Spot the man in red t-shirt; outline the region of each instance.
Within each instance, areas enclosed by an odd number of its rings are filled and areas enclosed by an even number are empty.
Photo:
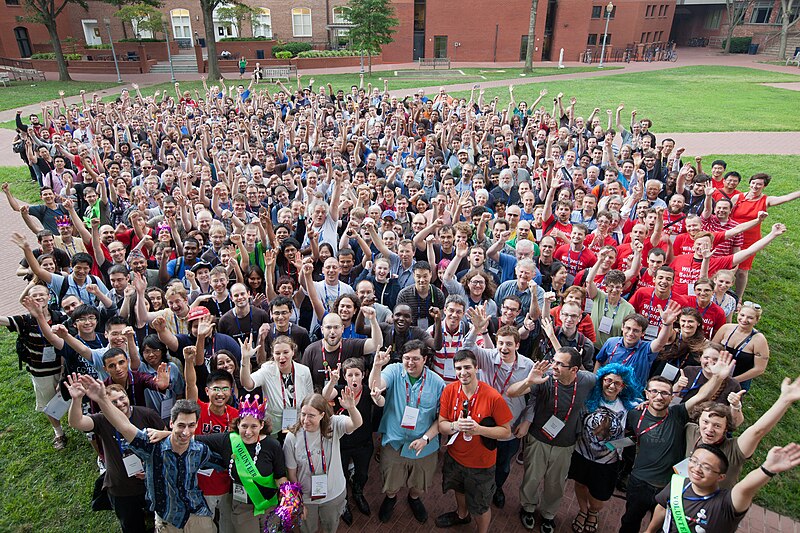
[[[645,340],[650,341],[656,339],[661,322],[660,310],[665,309],[670,301],[676,301],[681,307],[685,307],[689,304],[685,297],[674,293],[673,288],[675,281],[675,271],[667,266],[662,266],[655,272],[653,288],[641,288],[637,290],[629,301],[636,311],[648,319],[648,326],[644,333]]]
[[[720,270],[732,269],[767,246],[773,240],[786,231],[786,226],[782,224],[775,224],[769,234],[754,243],[750,247],[735,254],[721,257],[712,257],[712,245],[713,235],[708,232],[700,232],[695,239],[694,253],[677,256],[670,265],[675,270],[675,293],[682,295],[688,294],[688,287],[693,284],[701,277],[708,277]],[[707,266],[703,266],[706,260],[708,262]]]
[[[209,399],[208,403],[198,400],[195,364],[204,365],[204,360],[201,355],[195,362],[196,347],[192,346],[184,348],[185,365],[184,370],[186,385],[186,399],[196,401],[200,408],[200,415],[195,434],[202,435],[224,433],[230,431],[231,424],[239,415],[238,410],[228,404],[233,392],[234,378],[228,371],[218,369],[209,374],[206,383],[206,392]],[[231,479],[227,471],[205,471],[201,470],[198,474],[198,484],[212,513],[219,509],[219,533],[234,532],[231,517]],[[251,346],[249,342],[241,343],[242,349],[242,357],[249,357],[253,354],[246,351]]]
[[[677,236],[673,244],[673,252],[675,256],[693,253],[695,240],[702,230],[703,224],[701,216],[691,214],[686,217],[685,222],[686,232]],[[733,228],[722,231],[706,232],[712,234],[712,250],[716,249],[719,245],[748,230],[759,224],[767,217],[767,213],[762,211],[757,218],[741,224],[735,225]]]
[[[445,387],[440,400],[439,431],[449,439],[443,465],[443,491],[454,490],[458,509],[441,515],[436,520],[436,526],[442,528],[469,523],[474,514],[479,533],[488,533],[491,516],[491,503],[495,488],[496,441],[510,437],[512,414],[507,404],[498,391],[477,379],[477,358],[470,350],[461,350],[453,357],[458,380]],[[491,425],[485,423],[489,417],[492,421]]]
[[[566,244],[558,247],[554,253],[553,258],[565,264],[570,275],[574,276],[580,271],[594,265],[597,260],[596,254],[583,244],[589,229],[584,225],[579,223],[572,225],[570,236],[570,244]]]

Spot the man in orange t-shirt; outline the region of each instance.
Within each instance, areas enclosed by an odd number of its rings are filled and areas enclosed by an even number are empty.
[[[477,357],[470,350],[459,350],[454,357],[454,365],[458,380],[445,387],[440,400],[439,432],[450,438],[443,465],[443,491],[455,490],[457,510],[440,515],[436,520],[436,526],[442,528],[469,523],[474,514],[479,533],[487,533],[491,519],[491,503],[495,488],[496,440],[510,438],[512,414],[506,402],[495,389],[477,379]]]

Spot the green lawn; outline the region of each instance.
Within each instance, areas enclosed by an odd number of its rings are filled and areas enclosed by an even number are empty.
[[[38,203],[40,200],[39,190],[36,183],[31,180],[29,172],[26,167],[10,167],[2,166],[0,169],[0,183],[8,182],[12,193],[16,198],[29,203]]]
[[[800,107],[800,92],[764,86],[763,83],[800,81],[800,76],[772,72],[740,67],[694,66],[639,73],[623,73],[598,79],[570,80],[518,86],[515,90],[515,100],[534,101],[543,86],[551,96],[563,91],[566,101],[573,95],[578,101],[576,108],[578,114],[587,117],[595,107],[601,108],[602,124],[606,123],[606,109],[615,110],[620,102],[624,102],[623,123],[629,128],[631,110],[637,109],[639,118],[651,118],[655,131],[670,132],[741,131],[797,131],[800,127],[797,118],[797,111]],[[498,96],[504,106],[508,101],[508,89],[503,87],[487,89],[485,97],[490,98]],[[549,97],[543,101],[549,112],[553,103]],[[468,97],[468,91],[456,94]]]
[[[91,94],[96,91],[103,95],[109,92],[104,90],[118,86],[116,82],[101,82],[79,81],[66,82],[54,81],[15,81],[10,83],[8,87],[0,89],[0,111],[9,110],[42,102],[51,102],[58,99],[60,90],[64,91],[66,97],[78,95],[82,89]]]

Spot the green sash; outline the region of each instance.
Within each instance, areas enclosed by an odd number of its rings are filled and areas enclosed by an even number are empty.
[[[670,508],[676,527],[680,533],[692,533],[685,516],[683,505],[683,485],[684,477],[676,474],[672,476],[670,492]]]
[[[264,514],[266,510],[277,506],[278,502],[277,492],[268,500],[265,499],[257,485],[267,488],[277,488],[277,485],[272,474],[266,477],[260,475],[252,458],[246,448],[241,438],[237,433],[231,432],[230,439],[237,472],[244,489],[254,506],[254,515]]]

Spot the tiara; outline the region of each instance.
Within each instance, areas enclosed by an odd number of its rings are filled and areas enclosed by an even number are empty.
[[[162,231],[166,230],[167,231],[171,231],[171,228],[169,224],[167,223],[159,223],[157,227],[157,228],[159,232]]]
[[[59,216],[55,217],[55,220],[57,227],[68,227],[72,226],[72,222],[70,217],[67,215],[63,216]]]
[[[253,400],[250,400],[250,395],[248,394],[240,403],[239,412],[239,416],[243,418],[245,416],[251,416],[259,420],[264,420],[265,417],[266,401],[260,403],[258,400],[260,395],[255,395]]]

